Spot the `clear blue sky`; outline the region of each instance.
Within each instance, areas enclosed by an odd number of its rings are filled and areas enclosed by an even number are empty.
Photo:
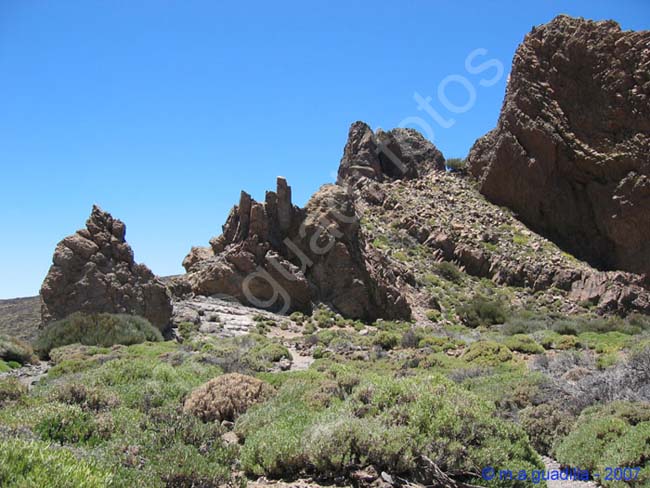
[[[650,3],[646,0],[498,1],[374,1],[280,2],[167,1],[163,0],[83,1],[0,0],[0,237],[0,298],[36,295],[51,262],[52,253],[58,240],[82,227],[94,202],[125,222],[136,257],[162,276],[182,272],[181,261],[192,245],[206,245],[209,238],[220,233],[222,223],[243,188],[259,199],[274,186],[276,175],[285,175],[293,188],[296,203],[303,204],[320,185],[333,180],[350,122],[361,119],[375,127],[392,128],[412,116],[427,120],[434,131],[436,144],[447,157],[464,156],[476,138],[495,126],[514,49],[533,25],[545,23],[561,12],[596,19],[614,18],[626,29],[648,29],[650,22]],[[475,90],[477,100],[468,112],[453,115],[438,102],[437,87],[448,75],[463,76]],[[492,87],[481,86],[478,81],[494,76],[496,69],[473,75],[464,68],[467,55],[479,47],[488,51],[471,62],[475,66],[494,58],[504,64],[506,74]],[[444,130],[426,112],[417,110],[414,93],[432,97],[432,105],[444,118],[455,117],[455,126]],[[451,102],[462,106],[469,97],[458,82],[451,82],[445,92]]]

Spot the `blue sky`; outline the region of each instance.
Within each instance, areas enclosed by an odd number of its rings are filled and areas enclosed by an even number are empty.
[[[35,295],[47,271],[56,242],[83,226],[94,202],[125,222],[136,257],[162,276],[182,272],[181,261],[192,245],[207,245],[208,238],[219,234],[227,213],[243,188],[260,200],[279,174],[287,177],[294,190],[294,201],[302,205],[321,184],[333,181],[350,123],[359,119],[386,129],[405,124],[418,129],[423,120],[446,157],[463,157],[477,138],[495,126],[514,50],[532,26],[546,22],[561,13],[596,19],[614,18],[626,29],[648,29],[650,22],[650,3],[645,0],[503,1],[373,1],[287,2],[147,1],[80,1],[0,0],[0,220],[3,229],[0,242],[0,298]],[[445,129],[426,111],[419,110],[413,94],[431,98],[431,106],[444,120],[455,119],[455,125]],[[498,74],[495,61],[502,64],[506,73],[490,87],[479,83]],[[467,104],[471,90],[476,96],[471,108],[459,114],[447,109]],[[445,79],[446,108],[437,90]],[[465,66],[467,55],[483,48],[470,62],[471,73]],[[482,72],[477,67],[494,59]]]

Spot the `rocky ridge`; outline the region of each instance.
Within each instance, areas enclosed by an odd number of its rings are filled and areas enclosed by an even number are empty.
[[[480,181],[480,191],[493,202],[513,209],[524,223],[600,269],[628,271],[644,275],[650,272],[650,131],[650,31],[624,31],[613,21],[596,22],[562,15],[529,33],[516,51],[505,97],[497,127],[475,143],[468,157],[471,173]]]
[[[382,265],[382,257],[366,245],[356,212],[354,200],[344,188],[334,185],[325,185],[311,198],[304,209],[294,206],[291,201],[291,190],[284,178],[278,178],[276,192],[267,192],[265,202],[257,202],[243,191],[239,204],[232,209],[220,235],[210,241],[210,248],[193,248],[183,262],[188,274],[182,279],[188,290],[197,295],[226,295],[237,299],[244,303],[283,312],[299,311],[310,313],[314,304],[324,303],[348,317],[373,321],[378,318],[409,318],[411,313],[408,304],[399,291],[399,284],[403,279],[398,270]]]
[[[85,228],[63,239],[56,247],[53,258],[53,263],[42,285],[40,293],[42,304],[41,312],[42,324],[67,317],[74,312],[97,313],[103,312],[141,315],[165,333],[169,328],[172,311],[171,297],[165,285],[157,279],[147,266],[135,262],[132,249],[125,239],[126,225],[95,205]]]

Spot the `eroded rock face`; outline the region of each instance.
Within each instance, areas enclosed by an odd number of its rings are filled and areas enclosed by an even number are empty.
[[[401,278],[382,262],[382,258],[365,245],[353,199],[343,187],[326,184],[312,197],[303,210],[291,203],[291,190],[284,178],[278,178],[276,192],[267,192],[264,204],[256,201],[243,191],[239,204],[233,208],[225,224],[221,235],[211,240],[209,248],[193,248],[183,263],[187,271],[186,279],[194,293],[200,295],[227,295],[254,306],[282,312],[301,311],[309,313],[315,303],[326,303],[346,317],[373,320],[377,318],[410,318],[410,308],[398,289]]]
[[[364,177],[380,181],[395,179],[405,179],[416,178],[435,170],[445,171],[445,160],[441,152],[418,132],[412,129],[402,128],[393,129],[387,132],[380,130],[374,133],[370,127],[363,122],[358,121],[353,123],[349,130],[348,138],[338,172],[338,183],[340,184],[348,180]]]
[[[613,21],[597,22],[560,16],[551,22],[529,33],[515,54],[506,96],[497,127],[475,143],[468,157],[470,171],[480,180],[480,191],[493,202],[513,208],[524,223],[600,269],[619,269],[642,274],[650,271],[650,31],[624,31]]]
[[[164,333],[169,328],[172,311],[171,298],[164,284],[157,279],[148,267],[134,262],[133,251],[125,239],[126,225],[95,205],[85,228],[62,240],[55,249],[52,265],[42,285],[40,293],[42,304],[42,324],[67,317],[73,312],[100,313],[126,313],[143,316]]]

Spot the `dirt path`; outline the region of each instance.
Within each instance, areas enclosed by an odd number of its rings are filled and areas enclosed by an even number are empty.
[[[551,480],[547,481],[547,488],[595,488],[599,485],[592,481],[587,482],[572,480]],[[547,472],[550,470],[560,470],[561,468],[560,464],[556,461],[552,459],[547,457],[543,457]]]
[[[42,361],[34,365],[27,365],[5,373],[0,374],[0,378],[5,377],[12,377],[16,378],[24,385],[31,389],[39,380],[45,376],[50,368],[50,363]]]

